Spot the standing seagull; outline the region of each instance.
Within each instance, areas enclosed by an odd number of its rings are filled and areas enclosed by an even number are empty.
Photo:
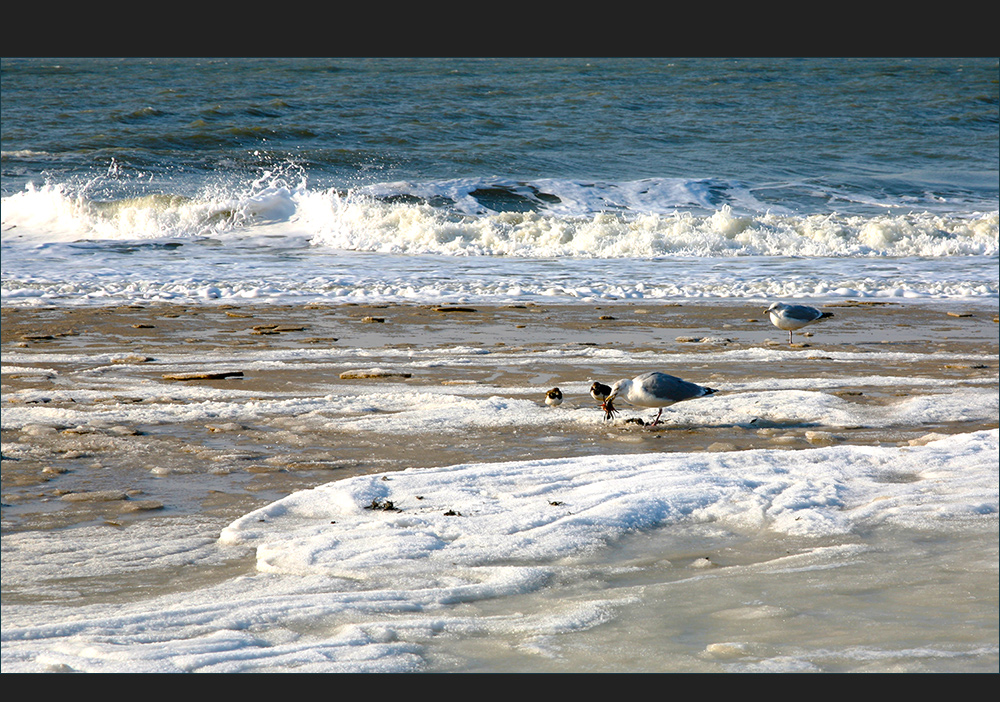
[[[771,323],[778,328],[789,332],[789,344],[792,344],[792,332],[814,322],[834,316],[828,312],[823,312],[813,307],[802,305],[789,305],[784,303],[776,302],[763,312],[770,316]]]
[[[620,394],[626,402],[638,406],[659,408],[658,414],[650,426],[656,425],[659,421],[662,409],[682,401],[713,394],[717,390],[701,386],[661,372],[649,372],[630,379],[620,379],[612,385],[602,407],[605,411],[605,418],[609,419],[617,412],[612,403]]]

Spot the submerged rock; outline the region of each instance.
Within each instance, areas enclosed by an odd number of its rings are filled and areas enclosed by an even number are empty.
[[[195,380],[214,380],[238,377],[243,377],[243,371],[221,371],[219,372],[202,372],[180,373],[164,374],[162,377],[167,380],[176,380],[180,381]]]

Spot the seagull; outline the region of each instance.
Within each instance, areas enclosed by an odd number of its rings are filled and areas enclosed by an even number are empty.
[[[784,303],[776,302],[763,312],[770,316],[771,323],[778,328],[789,332],[789,344],[792,344],[792,332],[814,322],[834,316],[828,312],[822,312],[816,308],[804,305],[789,305]]]
[[[681,401],[714,394],[716,390],[689,382],[668,374],[657,372],[648,372],[631,379],[621,379],[614,383],[602,405],[605,412],[605,419],[611,419],[617,411],[612,403],[620,394],[626,402],[638,406],[659,408],[658,414],[650,426],[656,425],[659,421],[662,409]]]
[[[545,403],[548,405],[553,407],[558,406],[562,403],[563,399],[562,393],[558,387],[550,389],[546,392]]]

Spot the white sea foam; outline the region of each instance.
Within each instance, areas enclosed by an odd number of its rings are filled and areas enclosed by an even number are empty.
[[[996,212],[972,218],[939,216],[927,213],[888,214],[871,217],[823,215],[736,214],[728,204],[708,214],[694,214],[683,209],[665,212],[624,209],[620,212],[582,208],[578,214],[558,215],[545,211],[492,213],[457,218],[429,206],[375,203],[364,198],[333,198],[327,207],[314,208],[306,227],[314,244],[341,249],[389,253],[549,257],[652,258],[663,256],[801,256],[806,257],[996,255],[998,220]]]
[[[277,180],[249,185],[245,190],[197,198],[164,195],[127,198],[110,202],[94,201],[58,185],[34,186],[3,199],[4,240],[40,242],[83,240],[124,241],[252,234],[259,229],[270,235],[304,236],[315,246],[386,253],[541,257],[644,258],[663,256],[995,256],[998,251],[998,212],[952,215],[927,212],[886,212],[873,215],[797,214],[762,211],[726,203],[714,205],[701,194],[701,183],[688,181],[598,185],[543,181],[531,188],[548,187],[558,204],[528,196],[529,211],[493,211],[472,196],[490,186],[511,194],[527,187],[512,183],[473,182],[381,185],[351,191],[315,190]],[[391,196],[402,192],[423,202],[396,202]],[[437,199],[449,204],[429,204]]]
[[[869,214],[798,214],[758,209],[740,184],[671,180],[600,184],[560,181],[519,182],[483,180],[383,184],[350,191],[307,188],[305,181],[272,175],[238,188],[216,189],[198,196],[144,195],[108,201],[92,199],[64,185],[33,186],[3,199],[3,302],[8,305],[103,304],[137,301],[194,302],[410,301],[421,302],[707,298],[853,298],[938,299],[997,298],[998,212],[900,211],[888,207]]]
[[[536,401],[545,388],[497,386],[486,383],[440,386],[383,380],[374,389],[370,384],[339,381],[329,391],[311,395],[251,392],[234,387],[211,388],[148,380],[137,385],[131,372],[111,363],[114,357],[86,358],[77,354],[5,353],[5,364],[82,364],[84,369],[72,375],[73,391],[23,389],[7,395],[1,425],[6,430],[36,425],[67,426],[263,420],[295,417],[297,422],[342,432],[406,436],[428,431],[456,434],[466,431],[527,426],[553,428],[570,423],[599,430],[604,418],[589,402],[590,377],[561,384],[569,403],[558,413]],[[898,376],[873,374],[712,384],[720,392],[704,403],[681,403],[664,415],[664,422],[705,426],[751,425],[757,421],[815,424],[822,427],[867,426],[875,428],[955,421],[989,420],[998,414],[996,375],[985,375],[956,387],[946,379],[906,378],[907,386],[922,391],[885,405],[872,406],[844,400],[835,393],[844,388],[897,386]],[[531,367],[540,361],[538,353],[496,352],[457,347],[442,351],[340,349],[210,353],[193,358],[167,354],[160,355],[155,366],[160,373],[239,368],[250,374],[265,374],[286,368],[336,376],[366,363],[419,375],[422,369],[465,366],[471,352],[477,365],[500,368]],[[581,363],[626,363],[638,366],[668,362],[662,354],[586,348],[545,353],[546,364],[565,364],[567,376]],[[684,364],[771,363],[794,357],[794,352],[763,348],[684,355]],[[903,364],[925,358],[921,354],[831,352],[824,355],[843,362]],[[939,361],[988,362],[991,358],[953,357],[944,353],[935,356]],[[123,395],[133,400],[124,404],[117,401]],[[640,414],[625,407],[625,416]],[[54,401],[72,405],[54,407]]]

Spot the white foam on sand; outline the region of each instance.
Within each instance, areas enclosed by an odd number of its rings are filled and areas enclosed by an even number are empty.
[[[539,402],[548,387],[502,386],[485,383],[446,385],[424,382],[420,372],[470,364],[496,368],[530,367],[542,357],[550,365],[566,364],[568,376],[581,364],[616,362],[645,367],[665,358],[663,369],[719,390],[712,398],[676,405],[663,414],[663,422],[704,426],[741,424],[759,420],[814,423],[828,427],[865,425],[872,427],[995,418],[998,410],[995,375],[966,379],[959,387],[947,379],[906,377],[906,386],[923,388],[921,393],[874,406],[837,397],[838,389],[864,387],[893,389],[901,380],[892,374],[844,375],[831,378],[777,378],[728,383],[711,382],[696,370],[689,373],[677,367],[679,362],[696,369],[707,363],[769,363],[802,358],[800,352],[771,349],[750,349],[674,356],[647,352],[584,348],[537,353],[453,347],[446,352],[381,349],[369,356],[363,349],[338,349],[253,352],[231,351],[196,356],[157,354],[157,362],[141,366],[148,377],[138,379],[133,366],[115,364],[113,353],[98,358],[81,354],[5,353],[5,372],[14,372],[24,363],[34,363],[31,373],[52,373],[44,365],[75,365],[81,369],[67,374],[73,388],[23,389],[6,395],[2,421],[3,429],[20,429],[30,425],[77,426],[91,423],[136,424],[218,421],[259,421],[267,417],[287,418],[337,431],[408,435],[417,432],[459,432],[469,428],[533,427],[541,431],[566,424],[601,427],[604,419],[589,397],[590,377],[578,371],[579,380],[560,384],[568,401],[556,411]],[[313,393],[244,391],[237,382],[215,388],[163,380],[162,374],[236,369],[251,374],[293,369],[331,378],[327,386],[315,382]],[[847,363],[862,361],[870,367],[926,360],[923,354],[826,352],[823,357]],[[378,366],[382,370],[412,372],[411,380],[341,381],[341,371]],[[935,354],[940,363],[988,361],[993,358]],[[644,414],[640,410],[623,405],[621,420]]]
[[[4,606],[3,661],[4,671],[86,670],[95,672],[312,670],[354,672],[421,670],[427,641],[435,636],[498,632],[530,639],[590,628],[606,620],[625,593],[571,600],[531,615],[477,619],[466,606],[544,591],[552,582],[634,534],[699,525],[740,533],[761,532],[816,540],[817,552],[827,550],[822,539],[886,525],[937,532],[991,519],[995,527],[998,508],[997,430],[961,435],[906,448],[845,446],[794,451],[770,450],[712,453],[662,453],[457,465],[355,477],[298,492],[241,517],[223,529],[216,544],[181,539],[187,548],[166,554],[164,566],[253,554],[256,571],[204,587],[121,604],[101,603],[66,609],[55,606]],[[34,551],[45,552],[49,578],[73,564],[79,574],[108,567],[109,548],[118,562],[163,550],[164,534],[152,528],[129,529],[119,545],[88,546],[85,529],[73,549],[51,552],[38,543],[39,535],[12,534],[4,540],[5,575]],[[848,546],[841,556],[849,559],[858,546]]]
[[[792,569],[836,569],[874,548],[856,535],[898,529],[951,538],[958,533],[994,534],[998,511],[998,430],[952,436],[917,446],[860,446],[681,453],[636,453],[508,462],[480,462],[353,477],[289,495],[219,528],[196,519],[148,519],[107,538],[107,527],[5,534],[3,541],[4,590],[41,599],[3,605],[3,672],[76,670],[96,672],[221,671],[399,672],[442,668],[440,642],[501,638],[529,656],[552,655],[553,637],[590,632],[615,622],[617,611],[646,600],[641,587],[581,589],[629,542],[643,535],[709,530],[714,535],[738,534],[757,544],[796,540],[796,551],[772,556],[752,566],[769,575]],[[405,439],[416,432],[451,434],[494,429],[545,434],[568,424],[587,431],[627,435],[645,428],[609,427],[588,394],[589,378],[561,385],[567,401],[557,409],[543,405],[544,388],[473,384],[445,385],[385,379],[372,383],[339,381],[311,396],[239,390],[238,384],[210,388],[136,378],[134,370],[94,359],[73,378],[73,389],[21,390],[4,400],[3,429],[92,424],[252,421]],[[899,378],[877,373],[833,378],[782,378],[717,385],[718,393],[665,410],[666,428],[783,424],[816,428],[918,426],[950,421],[995,420],[998,410],[995,375],[957,385],[945,379],[905,378],[916,392],[867,404],[836,395],[842,387],[893,387]],[[240,360],[269,368],[286,363],[337,371],[360,360],[330,351],[250,354]],[[94,579],[117,583],[134,572],[176,583],[123,601],[94,594]],[[414,367],[462,362],[464,352],[433,354],[383,350],[376,360]],[[759,670],[809,670],[815,651],[762,656],[753,648]],[[162,358],[157,372],[233,363],[233,353],[190,360]],[[721,641],[705,655],[748,669],[742,643]],[[730,353],[763,361],[793,352],[762,349],[683,356],[692,365]],[[537,354],[477,352],[476,364],[530,364]],[[936,649],[933,655],[996,659],[997,649],[972,644],[970,650]],[[569,366],[607,352],[583,350],[551,353]],[[701,577],[702,569],[658,564],[672,579]],[[905,364],[906,354],[864,354],[870,368],[883,359]],[[32,354],[35,367],[67,362],[68,357]],[[619,421],[651,413],[622,405]],[[89,578],[85,599],[73,588],[76,577]],[[996,570],[995,555],[971,567]],[[15,352],[5,363],[24,365],[30,358]],[[63,392],[65,405],[40,400]],[[577,589],[571,597],[556,596],[568,583]],[[874,646],[864,656],[895,656]],[[111,403],[116,394],[143,400]],[[196,582],[183,577],[192,570],[203,574]],[[715,572],[748,572],[742,565]]]

